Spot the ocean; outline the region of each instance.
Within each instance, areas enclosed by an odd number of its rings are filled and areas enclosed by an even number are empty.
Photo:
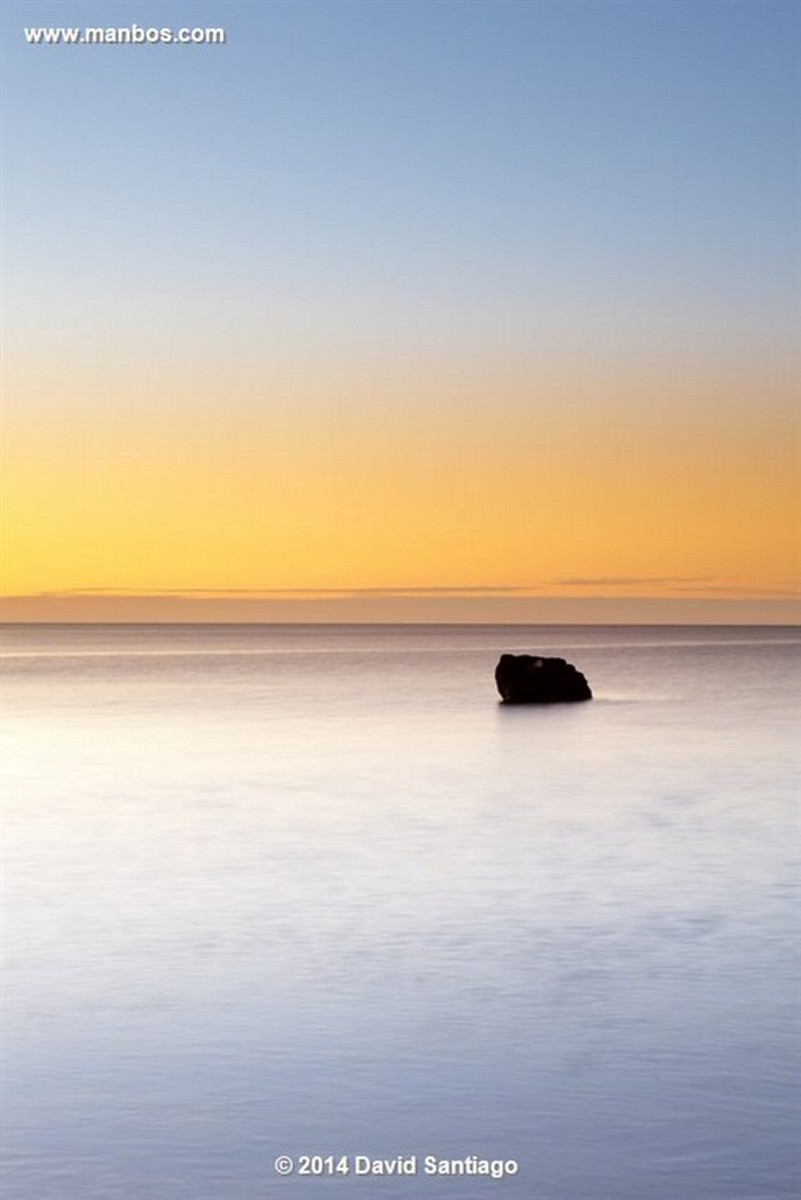
[[[265,1197],[436,1200],[774,1200],[799,1196],[800,935],[797,893],[801,630],[773,627],[8,626],[3,635],[4,946],[3,1079],[4,1200],[261,1200]],[[566,656],[588,677],[595,699],[575,706],[509,707],[499,704],[492,673],[502,651]]]

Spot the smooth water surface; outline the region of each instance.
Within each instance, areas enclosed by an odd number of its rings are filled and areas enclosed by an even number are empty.
[[[800,632],[794,629],[567,627],[43,627],[9,627],[3,635],[5,1200],[256,1200],[266,1196],[471,1199],[499,1194],[534,1200],[778,1200],[799,1195],[799,927],[796,900]],[[590,704],[510,709],[498,703],[491,674],[501,651],[559,653],[585,671],[596,696]],[[274,1158],[305,1153],[418,1157],[418,1175],[399,1178],[277,1176]],[[519,1173],[503,1179],[423,1175],[423,1155],[518,1160]]]

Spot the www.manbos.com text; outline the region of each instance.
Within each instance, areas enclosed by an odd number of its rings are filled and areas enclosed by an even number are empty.
[[[219,27],[202,27],[173,29],[168,27],[144,27],[134,24],[129,26],[112,27],[27,27],[23,29],[24,40],[30,45],[60,45],[65,46],[92,45],[224,45],[227,39],[226,29]]]

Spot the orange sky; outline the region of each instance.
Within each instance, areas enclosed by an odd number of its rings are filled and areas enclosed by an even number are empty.
[[[21,373],[17,395],[29,393],[5,414],[4,595],[32,598],[5,604],[10,620],[64,612],[41,594],[70,594],[70,611],[115,619],[121,595],[162,595],[158,608],[126,604],[126,619],[179,611],[163,594],[189,595],[192,613],[270,613],[279,592],[283,614],[307,615],[316,592],[334,599],[341,614],[344,592],[367,592],[387,619],[470,618],[470,613],[526,612],[498,604],[502,596],[699,598],[773,601],[791,596],[798,541],[798,480],[791,370],[764,373],[697,363],[681,372],[598,363],[575,369],[529,362],[512,371],[483,363],[457,374],[349,371],[321,379],[300,369],[198,380],[172,366],[157,397],[147,391],[150,380],[107,370],[77,384],[36,366],[32,379]],[[251,603],[260,598],[274,601],[258,611]],[[493,602],[476,608],[476,593]]]

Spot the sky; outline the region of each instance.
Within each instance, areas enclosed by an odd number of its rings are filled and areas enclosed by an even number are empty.
[[[542,0],[272,0],[136,3],[6,0],[3,6],[3,233],[2,582],[6,620],[251,620],[795,622],[801,531],[799,428],[801,6],[784,0]],[[136,26],[143,29],[223,27],[225,44],[31,45],[24,29]]]

